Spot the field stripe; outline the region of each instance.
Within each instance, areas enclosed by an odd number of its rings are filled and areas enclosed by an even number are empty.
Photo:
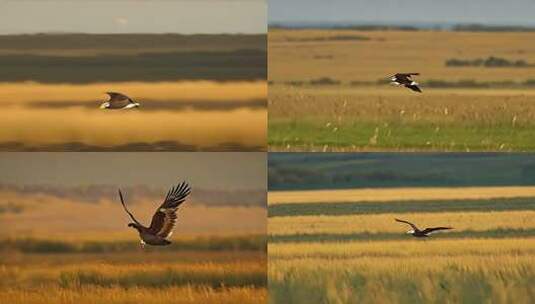
[[[306,234],[274,235],[269,235],[268,243],[296,243],[319,242],[340,242],[363,241],[378,241],[393,240],[414,239],[409,235],[401,233],[369,233],[363,232],[361,233],[344,234],[330,233]],[[482,231],[454,231],[433,235],[432,237],[420,240],[445,239],[474,238],[496,239],[511,238],[516,238],[535,237],[535,228],[533,229],[497,229]]]
[[[467,200],[459,200],[446,202],[442,200],[424,201],[401,201],[379,202],[346,202],[336,203],[332,202],[310,203],[294,203],[270,205],[268,208],[268,217],[297,216],[328,215],[374,214],[391,213],[420,213],[443,212],[462,212],[521,210],[535,210],[535,199],[531,198],[514,198],[512,199]]]
[[[300,234],[334,233],[340,234],[365,232],[370,233],[384,232],[395,233],[404,232],[409,226],[405,224],[394,222],[395,217],[412,221],[422,227],[437,226],[449,226],[454,227],[456,231],[482,231],[496,229],[535,229],[535,210],[489,212],[485,210],[481,212],[454,212],[401,214],[395,213],[330,216],[310,216],[276,217],[269,218],[268,225],[270,235],[277,235]]]
[[[404,200],[455,200],[468,199],[472,200],[479,199],[510,198],[531,197],[535,197],[535,186],[504,186],[500,187],[440,187],[418,188],[391,188],[369,189],[353,189],[290,191],[270,191],[268,194],[268,205],[299,203],[329,203],[352,202],[384,202]]]

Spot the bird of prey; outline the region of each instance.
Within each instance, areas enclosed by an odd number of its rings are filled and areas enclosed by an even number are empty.
[[[431,234],[438,231],[445,230],[449,230],[454,228],[450,227],[436,227],[426,228],[422,230],[418,229],[416,225],[407,221],[399,219],[396,218],[395,221],[403,223],[410,225],[412,229],[408,230],[406,233],[411,234],[415,237],[427,237]]]
[[[182,182],[175,187],[171,188],[162,204],[158,208],[152,218],[150,226],[146,227],[136,220],[132,213],[127,208],[121,191],[119,189],[119,194],[122,205],[127,214],[129,215],[133,222],[129,223],[127,227],[132,227],[138,231],[142,249],[147,244],[155,246],[163,246],[171,244],[171,243],[168,239],[171,235],[177,219],[177,209],[186,199],[191,192],[191,188],[186,182]]]
[[[417,92],[422,92],[420,88],[418,87],[418,83],[413,80],[412,80],[411,76],[419,75],[419,73],[397,73],[391,77],[392,82],[390,83],[397,85],[401,85],[405,86],[405,87]]]
[[[101,104],[100,108],[103,109],[128,109],[135,108],[140,106],[140,104],[136,102],[127,96],[121,93],[113,92],[106,92],[107,95],[109,95],[109,100]]]

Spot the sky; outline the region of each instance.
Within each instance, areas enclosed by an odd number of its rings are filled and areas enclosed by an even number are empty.
[[[82,153],[70,152],[66,153],[10,152],[2,152],[0,156],[0,184],[68,186],[105,184],[123,186],[145,185],[153,187],[167,188],[183,180],[188,181],[193,187],[211,190],[252,190],[265,189],[267,184],[267,168],[266,153],[258,152],[242,152],[221,153],[213,152],[143,153],[139,152],[131,153],[126,152],[116,153]]]
[[[9,34],[55,32],[114,33],[178,33],[182,34],[205,33],[211,34],[224,33],[265,33],[267,29],[267,17],[266,0],[93,0],[89,1],[83,0],[0,0],[0,34]]]
[[[474,23],[505,25],[535,25],[535,0],[427,0],[296,0],[269,0],[269,23],[325,22],[336,23],[340,22],[361,23]]]

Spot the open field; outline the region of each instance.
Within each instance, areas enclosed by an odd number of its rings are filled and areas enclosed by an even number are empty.
[[[25,35],[0,35],[0,102],[3,109],[0,119],[0,151],[266,151],[267,126],[266,95],[266,35],[195,35],[149,34],[29,34]],[[129,111],[102,111],[98,106],[108,98],[103,92],[122,92],[140,103],[142,107]],[[248,129],[243,128],[243,121],[248,121]]]
[[[493,33],[417,31],[286,30],[274,29],[269,34],[269,140],[270,149],[276,151],[483,151],[534,151],[532,130],[535,113],[534,94],[535,44],[526,42],[534,33]],[[500,67],[454,67],[445,65],[449,59],[469,60],[489,58],[493,56],[511,61],[522,60],[530,63],[523,67],[504,66]],[[421,72],[417,79],[422,85],[424,94],[417,94],[406,89],[387,86],[390,76],[397,72]]]
[[[295,195],[284,195],[292,191],[270,193],[268,228],[269,234],[268,257],[269,268],[270,303],[513,303],[532,303],[535,299],[535,290],[531,283],[535,276],[535,210],[533,189],[525,187],[531,191],[522,194],[522,187],[475,187],[471,188],[405,188],[308,191],[295,191]],[[395,222],[394,217],[416,222],[419,227],[451,226],[456,229],[425,239],[417,239],[403,233],[409,229],[408,225]],[[376,191],[379,199],[370,199],[371,191]],[[337,203],[337,192],[341,192],[340,197],[344,203]]]
[[[67,150],[91,151],[106,150],[138,151],[143,150],[184,151],[209,150],[233,151],[246,150],[265,150],[267,113],[265,104],[266,88],[265,82],[233,82],[219,83],[207,81],[184,81],[147,83],[139,82],[104,83],[84,85],[21,83],[8,83],[0,84],[0,103],[4,109],[0,115],[0,150],[9,151],[34,150],[62,151]],[[105,91],[115,91],[124,92],[141,103],[141,109],[130,111],[107,111],[99,109],[100,103],[106,100]],[[243,129],[242,121],[248,121],[249,128]]]
[[[269,253],[269,282],[271,303],[466,303],[532,303],[535,296],[531,282],[535,277],[534,261],[533,238],[527,239],[497,240],[478,239],[456,240],[433,240],[425,242],[414,240],[379,242],[365,242],[361,244],[343,243],[297,244],[270,244]],[[421,250],[433,246],[435,250]],[[303,251],[310,256],[303,256]]]
[[[4,278],[0,284],[0,300],[12,303],[93,303],[105,301],[109,303],[129,303],[147,300],[150,303],[232,303],[238,301],[245,303],[257,303],[266,299],[266,260],[263,248],[191,249],[174,249],[179,251],[163,251],[155,249],[144,251],[133,246],[126,251],[109,251],[104,246],[103,250],[90,253],[45,252],[21,253],[12,247],[8,248],[4,247],[0,254],[0,273]]]
[[[108,185],[58,188],[26,184],[17,188],[4,186],[0,193],[0,202],[7,206],[0,216],[3,229],[0,237],[0,302],[5,303],[138,303],[261,303],[267,300],[266,208],[257,204],[253,191],[234,202],[220,203],[201,190],[178,212],[178,222],[169,246],[140,248],[138,233],[126,226],[130,221],[116,198],[116,188]],[[162,198],[154,198],[148,190],[130,190],[127,195],[129,207],[141,223],[149,224],[157,202]],[[112,198],[105,194],[109,187],[114,189]],[[221,197],[225,194],[216,191]]]
[[[406,197],[408,201],[425,201],[445,199],[452,200],[476,200],[502,198],[506,198],[535,197],[535,187],[531,186],[517,187],[511,186],[509,187],[466,187],[450,188],[446,187],[410,188],[370,189],[321,190],[295,191],[282,191],[270,192],[268,195],[268,202],[270,206],[278,204],[307,203],[333,203],[356,202],[386,202],[399,201]]]

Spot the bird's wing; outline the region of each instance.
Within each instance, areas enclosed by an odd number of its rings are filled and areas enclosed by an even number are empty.
[[[126,212],[130,217],[136,224],[140,225],[142,224],[138,222],[133,215],[127,208],[123,198],[122,192],[121,192],[119,188],[119,194],[121,202],[123,207]]]
[[[107,96],[108,94],[110,99],[107,101],[111,102],[127,100],[131,99],[129,97],[121,93],[113,92],[106,92]]]
[[[427,228],[422,231],[424,234],[428,234],[436,232],[442,230],[447,230],[454,229],[451,227],[434,227],[430,228]]]
[[[418,229],[414,224],[407,221],[395,218],[396,221],[399,222],[407,224],[411,226],[414,230],[418,230]]]
[[[404,86],[414,91],[422,93],[422,91],[417,85],[409,84]]]
[[[401,80],[411,80],[411,76],[421,75],[418,73],[398,73],[393,76]]]
[[[169,191],[164,201],[154,214],[149,229],[150,232],[161,237],[166,238],[171,234],[176,222],[177,217],[176,213],[178,208],[186,199],[191,192],[191,187],[185,182],[183,182],[178,185]]]

